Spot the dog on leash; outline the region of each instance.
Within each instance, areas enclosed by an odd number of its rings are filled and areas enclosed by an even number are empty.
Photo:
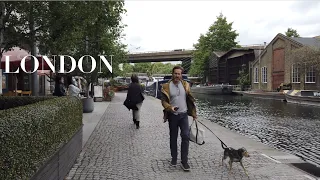
[[[228,156],[229,158],[229,173],[231,173],[232,167],[232,163],[235,162],[240,162],[240,164],[245,172],[247,176],[249,176],[247,171],[245,167],[243,165],[242,161],[243,157],[250,157],[249,153],[248,152],[244,147],[237,150],[230,147],[228,147],[221,142],[221,145],[224,150],[224,152],[222,160],[222,165],[224,161]]]

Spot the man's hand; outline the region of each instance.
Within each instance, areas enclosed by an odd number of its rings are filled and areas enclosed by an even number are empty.
[[[197,116],[194,116],[193,119],[194,121],[197,120]]]
[[[178,108],[174,106],[171,108],[172,113],[173,112],[177,112],[175,111],[179,109]]]

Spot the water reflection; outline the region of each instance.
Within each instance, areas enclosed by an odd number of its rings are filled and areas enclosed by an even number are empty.
[[[197,105],[199,109],[199,115],[220,125],[236,131],[252,138],[281,150],[287,151],[300,157],[320,165],[320,133],[319,129],[320,125],[320,108],[316,107],[305,106],[286,103],[276,100],[268,100],[239,96],[208,96],[195,94],[195,98],[197,99]]]

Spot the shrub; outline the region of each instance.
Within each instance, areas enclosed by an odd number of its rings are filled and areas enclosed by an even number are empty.
[[[43,97],[30,97],[35,99],[28,101],[31,102],[38,100],[38,102],[24,106],[4,110],[0,110],[0,179],[29,179],[36,173],[39,168],[45,164],[47,160],[51,157],[62,147],[64,143],[68,142],[72,137],[82,126],[82,104],[80,100],[74,97],[68,97],[50,98],[44,101]]]
[[[110,90],[108,94],[108,96],[113,97],[114,97],[115,93],[113,90]]]
[[[46,96],[40,97],[16,96],[3,96],[5,97],[0,97],[0,110],[2,110],[16,107],[21,106],[22,106],[34,103],[41,101],[51,99],[55,97],[53,96]]]

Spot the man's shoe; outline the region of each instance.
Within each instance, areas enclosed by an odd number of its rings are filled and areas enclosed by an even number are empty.
[[[177,161],[171,160],[170,165],[174,167],[178,166],[177,165]]]
[[[140,121],[136,121],[136,129],[139,129],[140,128],[139,123],[140,125]]]
[[[190,171],[190,165],[189,167],[188,163],[181,163],[181,166],[184,171]]]

